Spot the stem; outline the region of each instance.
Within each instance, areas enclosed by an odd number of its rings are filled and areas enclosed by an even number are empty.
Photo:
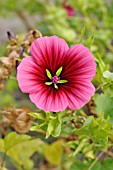
[[[11,76],[10,75],[10,79],[15,80],[17,80],[15,77]]]
[[[21,62],[23,60],[19,58],[16,58],[14,59]]]
[[[96,88],[95,92],[99,90],[100,89],[102,85],[100,85]]]
[[[87,115],[84,111],[80,109],[79,111],[80,113],[83,117],[87,117]]]
[[[100,85],[96,88],[95,92],[99,90],[101,87],[109,83],[104,83]]]
[[[16,11],[18,16],[24,24],[26,28],[28,31],[32,29],[32,27],[28,21],[28,20],[22,11],[16,10],[18,11]]]
[[[108,150],[109,151],[105,151],[105,153],[113,158],[113,153],[112,152]]]
[[[103,153],[102,151],[96,158],[93,163],[92,163],[88,169],[89,170],[91,170],[95,164],[99,159],[102,155]]]
[[[6,155],[7,151],[5,151],[3,159],[1,165],[1,167],[5,167],[4,166],[6,159]]]

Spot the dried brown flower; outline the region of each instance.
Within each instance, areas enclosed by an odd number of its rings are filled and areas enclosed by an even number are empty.
[[[37,30],[32,30],[28,32],[22,44],[23,47],[25,48],[29,47],[34,40],[40,37],[41,37],[41,33]]]
[[[15,35],[9,31],[7,31],[8,39],[9,39],[9,43],[7,47],[8,51],[8,53],[7,57],[1,57],[0,60],[1,65],[0,68],[0,90],[3,90],[4,88],[4,84],[7,79],[8,79],[15,68],[16,67],[16,63],[18,63],[20,57],[23,56],[25,50],[25,55],[30,55],[28,54],[29,52],[29,48],[32,42],[37,38],[41,36],[41,33],[39,31],[35,30],[32,30],[28,32],[23,41],[22,43],[19,38],[21,38],[17,35]]]
[[[2,66],[8,70],[6,71],[10,72],[8,73],[11,74],[15,67],[15,61],[14,57],[1,57],[0,60],[2,62]]]
[[[27,107],[15,108],[13,105],[12,108],[7,108],[3,111],[1,111],[1,113],[3,116],[3,121],[2,123],[4,127],[10,127],[14,128],[17,132],[24,133],[25,133],[30,129],[31,125],[31,120],[34,120],[34,118],[28,114],[27,113],[32,111],[33,113],[33,110]]]

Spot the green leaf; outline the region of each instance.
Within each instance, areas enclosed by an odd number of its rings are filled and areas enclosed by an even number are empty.
[[[49,121],[46,133],[46,138],[47,138],[51,135],[54,137],[56,137],[60,135],[61,131],[61,123],[58,119],[57,117],[53,119],[52,119]]]
[[[63,67],[61,67],[57,70],[56,75],[59,76],[61,74]]]
[[[69,170],[88,170],[88,169],[92,163],[92,161],[88,162],[84,162],[77,160],[76,162],[72,164]],[[101,168],[101,164],[97,161],[94,165],[91,170],[104,170],[99,168]]]
[[[31,137],[27,135],[24,134],[20,135],[15,132],[11,132],[13,133],[10,133],[5,137],[4,142],[5,151],[7,151],[16,145],[23,142],[24,141],[31,139]]]
[[[95,102],[96,106],[95,111],[100,115],[103,111],[104,113],[105,118],[107,118],[108,115],[110,117],[110,121],[113,125],[113,113],[112,115],[113,109],[113,97],[109,97],[108,95],[103,94],[99,94],[95,96]]]
[[[63,141],[62,140],[58,140],[56,141],[50,145],[45,148],[45,153],[44,154],[47,160],[48,161],[50,161],[48,162],[54,165],[59,165],[61,162],[63,150],[63,145],[62,147]]]
[[[8,157],[9,155],[11,159],[17,168],[18,169],[20,169],[20,167],[23,167],[22,170],[24,169],[29,170],[33,169],[33,165],[34,165],[33,161],[30,159],[32,155],[36,152],[39,152],[40,154],[44,154],[45,147],[48,145],[45,143],[40,139],[31,139],[33,140],[29,140],[23,141],[24,142],[17,144],[19,145],[16,145],[8,151]]]
[[[107,148],[108,142],[108,138],[111,133],[112,124],[109,121],[109,117],[106,119],[104,119],[104,115],[103,114],[98,118],[96,118],[92,117],[91,116],[90,120],[87,120],[87,124],[86,122],[83,127],[77,130],[75,130],[75,133],[84,135],[92,139],[95,144],[99,144],[100,146],[105,148],[106,146]],[[91,119],[92,118],[92,121]]]
[[[45,120],[46,116],[47,115],[43,112],[37,113],[30,113],[32,112],[28,113],[29,115],[33,116],[33,117],[38,119]]]
[[[34,126],[33,126],[29,129],[32,131],[36,131],[40,128],[41,128],[46,125],[46,123],[42,123],[42,124]]]
[[[111,83],[108,83],[102,86],[102,90],[103,90],[105,94],[113,98],[113,82],[109,82]]]
[[[84,123],[84,126],[88,126],[92,121],[92,117],[90,115]]]
[[[82,38],[83,37],[84,37],[85,32],[86,30],[84,26],[81,31]]]
[[[52,130],[53,132],[54,126],[54,120],[50,120],[48,124],[47,130],[46,133],[46,138],[48,138],[51,134]]]
[[[101,170],[113,170],[113,159],[109,158],[108,158],[103,161],[101,167],[102,165]]]
[[[103,77],[110,79],[112,82],[113,80],[113,73],[107,70],[108,71],[104,71],[103,73]]]
[[[46,133],[46,138],[48,138],[51,134],[53,137],[57,137],[59,136],[61,132],[62,118],[64,116],[65,112],[59,112],[55,114],[54,114],[51,112],[48,112],[44,113],[44,117],[43,114],[40,118],[40,113],[38,113],[38,117],[36,113],[34,114],[35,113],[31,113],[29,114],[36,117],[34,118],[38,118],[38,123],[35,122],[36,125],[31,127],[30,130],[33,131],[37,131],[39,128],[45,131]]]
[[[59,121],[58,121],[54,124],[54,128],[51,134],[52,134],[53,137],[58,137],[60,135],[61,131],[61,124],[63,124]]]
[[[78,146],[74,152],[73,155],[74,156],[82,150],[84,146],[88,141],[88,139],[87,138],[83,138],[85,139],[81,140]]]
[[[47,69],[46,68],[46,73],[49,79],[53,78],[52,77],[52,76],[49,70]]]
[[[66,83],[68,81],[66,80],[59,80],[59,83]]]
[[[84,26],[81,31],[80,43],[82,43],[82,42],[84,38],[85,32],[86,30]]]
[[[110,95],[108,96],[113,97],[113,73],[111,73],[111,72],[107,70],[108,71],[103,72],[103,77],[104,85],[102,86],[102,90],[103,90],[105,94]]]
[[[53,83],[51,82],[45,82],[46,85],[51,85]]]
[[[92,45],[94,40],[94,36],[92,32],[88,37],[87,42],[86,40],[85,46],[88,46],[86,47],[91,48]]]
[[[101,164],[98,160],[94,165],[95,166],[92,166],[91,170],[112,170],[113,168],[113,159],[112,158],[109,158],[105,159]],[[91,163],[92,165],[94,161],[92,160],[93,161],[88,161],[86,162],[85,160],[85,162],[77,160],[77,161],[72,164],[69,170],[88,170],[91,165]]]

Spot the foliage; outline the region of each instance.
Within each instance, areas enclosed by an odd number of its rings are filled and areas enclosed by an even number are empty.
[[[111,133],[111,129],[112,125],[109,123],[109,119],[111,118],[107,117],[106,121],[104,118],[104,115],[101,115],[99,118],[89,117],[88,118],[85,122],[83,127],[76,131],[74,132],[80,134],[85,135],[91,139],[94,143],[95,144],[99,144],[100,146],[105,148],[108,147],[108,137]]]
[[[91,0],[68,0],[66,1],[68,5],[75,10],[75,14],[72,16],[67,16],[67,11],[63,6],[64,0],[58,0],[54,1],[48,0],[25,0],[21,1],[9,0],[0,1],[0,16],[5,17],[11,20],[15,16],[19,17],[23,23],[27,31],[34,27],[34,30],[32,30],[26,34],[22,33],[17,36],[9,33],[10,34],[7,49],[4,44],[0,47],[1,51],[0,56],[0,169],[4,170],[16,168],[18,170],[33,170],[37,169],[58,170],[62,169],[71,170],[96,170],[113,170],[113,35],[112,31],[113,25],[113,1]],[[92,81],[96,89],[95,94],[89,102],[89,103],[79,110],[75,111],[71,111],[67,109],[65,111],[56,113],[44,112],[35,107],[28,98],[28,95],[25,95],[20,92],[16,78],[16,68],[23,58],[30,55],[29,49],[32,42],[37,38],[41,37],[43,35],[56,35],[64,39],[71,46],[78,43],[81,43],[88,47],[94,55],[96,64],[96,75]],[[23,108],[31,118],[29,121],[30,125],[27,129],[29,131],[21,133],[15,132],[14,124],[9,124],[9,120],[14,112],[12,107],[20,111]],[[21,119],[19,121],[15,111],[15,124],[18,125],[16,121],[18,121],[20,126],[23,127],[24,123],[27,122],[25,112],[20,114]],[[37,22],[33,25],[29,19],[29,15],[32,21],[35,17]],[[62,71],[62,67],[58,69],[56,74],[59,76]],[[46,69],[48,77],[51,78],[50,70]],[[27,110],[29,106],[31,110]]]

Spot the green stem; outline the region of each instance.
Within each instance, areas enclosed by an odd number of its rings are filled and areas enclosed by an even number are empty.
[[[100,85],[96,88],[95,92],[99,90],[101,87],[109,83],[104,83]]]
[[[91,170],[96,163],[103,154],[103,152],[101,152],[96,158],[93,163],[92,163],[88,169],[89,170]]]
[[[15,80],[17,80],[15,77],[11,76],[10,75],[10,79]]]
[[[21,62],[23,60],[19,58],[16,58],[14,59]]]

